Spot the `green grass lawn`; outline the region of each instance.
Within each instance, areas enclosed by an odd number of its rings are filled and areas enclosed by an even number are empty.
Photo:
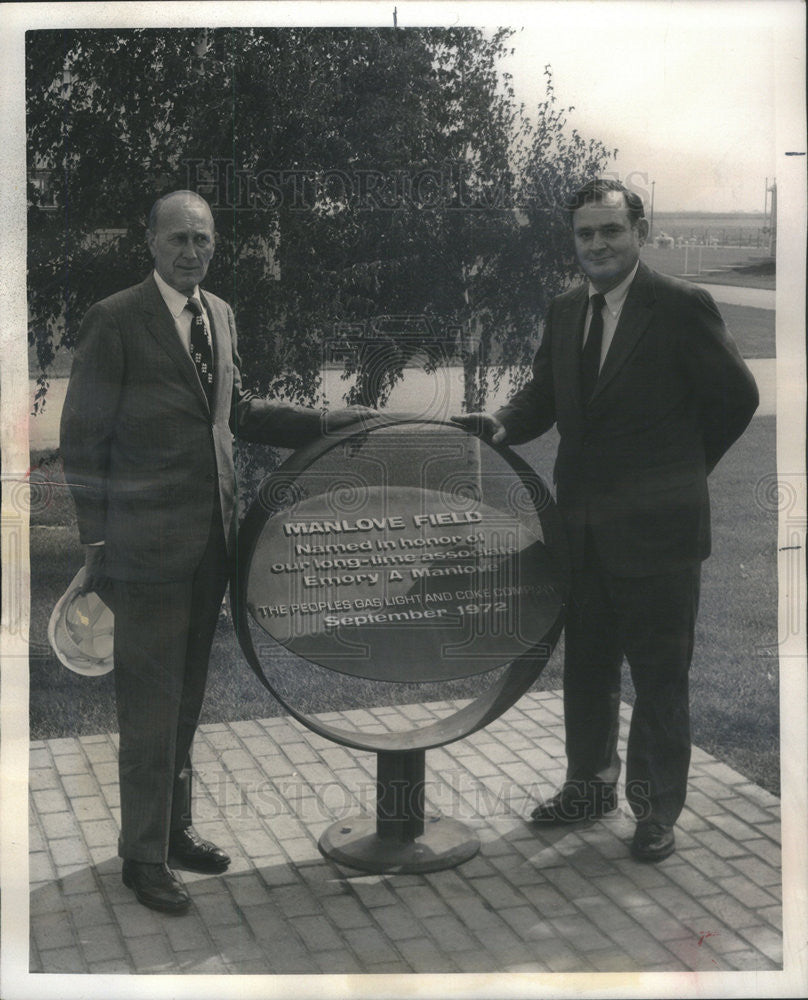
[[[702,597],[691,689],[693,742],[773,792],[779,789],[776,536],[777,514],[759,499],[766,494],[757,484],[775,472],[775,419],[756,418],[742,439],[723,460],[712,476],[714,554],[704,565]],[[116,730],[112,674],[94,680],[76,675],[62,667],[47,646],[47,622],[51,609],[82,562],[71,502],[61,481],[60,463],[57,457],[39,467],[38,476],[57,485],[39,488],[31,518],[31,601],[30,718],[32,739]],[[365,682],[307,667],[278,647],[271,662],[279,686],[295,706],[312,713],[367,705],[472,696],[490,682],[487,678],[436,685],[393,685]],[[202,719],[207,722],[281,715],[283,709],[255,678],[243,657],[225,605],[215,639],[209,685]],[[554,434],[517,449],[549,481],[555,449]],[[561,688],[561,648],[559,644],[536,688]],[[631,683],[626,677],[624,697],[632,700]]]
[[[662,273],[677,276],[686,276],[691,280],[707,284],[721,284],[773,290],[777,286],[774,260],[768,257],[763,249],[743,247],[704,247],[690,246],[686,252],[684,247],[677,247],[669,250],[646,245],[641,253],[644,262]],[[699,257],[701,257],[701,271],[699,271]]]

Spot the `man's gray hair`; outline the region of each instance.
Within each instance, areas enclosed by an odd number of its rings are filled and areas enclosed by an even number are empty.
[[[155,233],[159,220],[159,215],[163,204],[169,200],[178,196],[184,196],[199,202],[205,206],[212,219],[212,214],[209,203],[200,195],[196,192],[189,190],[177,190],[168,193],[160,197],[153,205],[150,211],[148,219],[148,229],[151,233]]]

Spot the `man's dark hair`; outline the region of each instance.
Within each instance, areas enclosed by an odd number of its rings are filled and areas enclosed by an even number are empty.
[[[635,193],[629,190],[621,182],[603,177],[588,182],[571,195],[567,200],[564,207],[569,213],[570,222],[575,211],[589,203],[602,202],[607,195],[612,192],[618,192],[623,195],[629,215],[632,226],[636,224],[645,215],[642,199]]]

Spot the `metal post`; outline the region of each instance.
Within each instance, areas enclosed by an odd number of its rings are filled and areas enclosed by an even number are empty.
[[[403,752],[378,752],[377,757],[377,779],[378,783],[376,821],[377,834],[380,838],[404,843],[413,841],[424,833],[425,750]]]
[[[395,874],[418,873],[448,869],[467,861],[479,851],[480,843],[474,832],[457,820],[436,815],[425,818],[425,750],[377,751],[377,801],[376,816],[352,816],[334,823],[324,831],[319,840],[320,852],[337,862],[366,872]]]

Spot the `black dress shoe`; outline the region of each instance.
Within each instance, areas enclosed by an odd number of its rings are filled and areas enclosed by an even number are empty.
[[[168,847],[169,863],[177,867],[205,874],[213,874],[220,873],[226,870],[230,863],[231,859],[225,852],[211,843],[200,838],[191,827],[171,834]]]
[[[653,821],[642,821],[637,824],[631,845],[631,853],[638,860],[646,862],[657,862],[663,860],[675,852],[675,839],[673,827]]]
[[[617,796],[614,786],[598,782],[567,782],[554,797],[536,807],[531,814],[532,822],[553,824],[574,823],[599,818],[614,810],[617,804]]]
[[[191,902],[190,897],[182,885],[178,882],[169,868],[164,863],[146,863],[125,859],[122,865],[122,882],[128,888],[133,889],[138,900],[142,904],[153,909],[172,914],[180,914],[186,912]]]

